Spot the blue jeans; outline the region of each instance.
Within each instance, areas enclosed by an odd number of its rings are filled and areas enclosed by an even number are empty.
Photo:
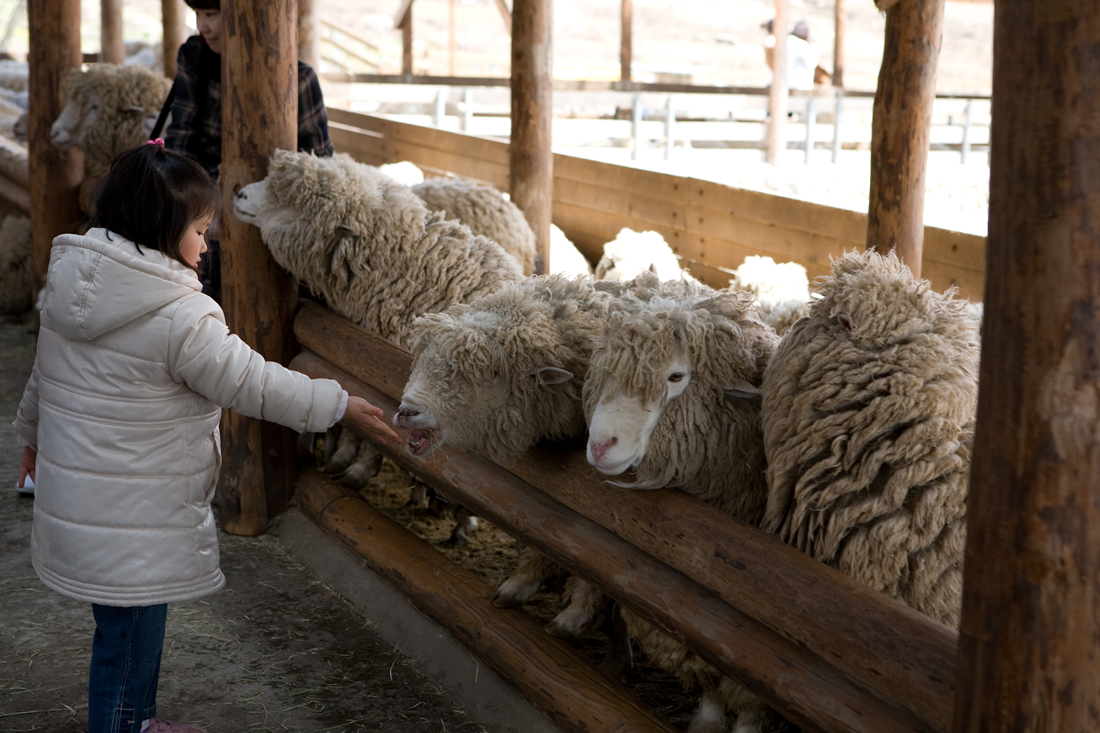
[[[115,607],[91,604],[97,628],[93,640],[89,687],[88,733],[138,733],[143,721],[156,715],[156,696],[165,631],[167,604],[141,607]]]

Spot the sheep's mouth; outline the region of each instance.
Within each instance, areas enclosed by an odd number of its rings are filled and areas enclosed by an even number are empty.
[[[437,446],[441,443],[439,434],[434,430],[429,428],[427,429],[414,429],[409,432],[406,441],[406,446],[409,453],[415,456],[423,456],[431,452]]]

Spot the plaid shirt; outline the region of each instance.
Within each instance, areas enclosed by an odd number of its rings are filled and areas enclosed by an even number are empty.
[[[200,35],[189,38],[180,48],[177,59],[178,72],[175,81],[175,94],[171,109],[172,119],[164,135],[166,148],[187,154],[199,162],[217,180],[221,161],[221,57],[209,49]],[[331,157],[334,150],[328,131],[326,110],[318,79],[312,68],[298,61],[298,150]]]

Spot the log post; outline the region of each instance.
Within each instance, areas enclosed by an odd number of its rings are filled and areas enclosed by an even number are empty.
[[[845,49],[846,31],[848,15],[847,0],[835,0],[835,33],[832,83],[834,87],[843,88],[843,76],[845,61]]]
[[[1092,152],[1100,145],[1100,78],[1084,59],[1093,58],[1099,14],[1095,3],[1060,0],[1037,4],[1015,0],[1001,0],[995,6],[990,206],[978,416],[970,494],[954,731],[1094,731],[1100,728],[1100,496],[1100,355],[1096,347],[1100,323],[1100,255],[1095,222],[1100,213]]]
[[[510,195],[513,202],[523,211],[537,237],[536,275],[549,272],[549,241],[552,210],[553,180],[553,161],[551,143],[553,78],[552,69],[552,0],[516,0],[513,6],[511,79]]]
[[[99,58],[99,62],[120,65],[125,61],[125,50],[123,34],[123,5],[122,0],[100,0],[101,6],[101,42]]]
[[[222,277],[222,304],[230,330],[270,360],[287,364],[295,351],[291,320],[296,299],[291,278],[270,256],[257,228],[242,223],[232,215],[232,201],[238,188],[266,177],[268,156],[276,149],[296,149],[298,96],[296,2],[269,3],[264,0],[223,0],[222,12],[225,46],[222,56],[222,146],[221,185],[224,205],[219,219]],[[252,536],[266,532],[268,517],[286,506],[294,479],[295,437],[291,431],[227,411],[223,423],[223,468],[219,487],[227,532]]]
[[[320,74],[321,52],[320,21],[318,10],[318,4],[316,0],[298,0],[298,58]]]
[[[177,71],[177,59],[178,51],[185,39],[185,27],[182,0],[161,0],[162,23],[163,29],[163,56],[165,76],[171,79],[175,78]]]
[[[35,292],[44,284],[53,238],[62,233],[75,231],[80,218],[78,192],[83,176],[83,155],[76,149],[60,152],[50,144],[50,128],[61,112],[62,84],[69,71],[81,66],[80,29],[80,0],[28,0],[29,48],[29,94],[28,145],[30,212],[33,246],[32,268]]]
[[[927,165],[938,59],[942,38],[944,0],[907,0],[892,5],[886,12],[884,51],[873,108],[867,247],[885,253],[894,249],[916,277],[920,277],[924,228],[923,218]],[[891,0],[879,0],[880,7]]]
[[[621,81],[628,82],[632,80],[632,0],[621,0]]]
[[[395,17],[395,27],[401,29],[402,33],[402,74],[410,77],[413,73],[413,44],[412,11],[413,0],[403,0],[401,7]]]
[[[775,41],[771,56],[773,76],[769,94],[769,122],[766,128],[766,162],[774,166],[779,164],[786,149],[785,131],[789,104],[789,92],[787,82],[787,48],[788,22],[787,18],[788,0],[775,0],[775,15],[772,29]]]

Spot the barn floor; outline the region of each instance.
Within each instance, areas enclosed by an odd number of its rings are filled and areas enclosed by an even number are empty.
[[[382,636],[356,608],[294,559],[277,536],[243,538],[222,534],[222,565],[229,582],[224,590],[203,600],[171,605],[158,702],[160,714],[169,719],[205,724],[212,732],[307,731],[463,732],[524,728],[496,725],[489,727],[424,674],[419,664]],[[24,319],[0,318],[0,705],[0,731],[85,731],[87,670],[94,627],[89,607],[48,590],[37,580],[30,563],[29,542],[33,500],[13,491],[20,452],[11,424],[33,362],[35,343]]]

